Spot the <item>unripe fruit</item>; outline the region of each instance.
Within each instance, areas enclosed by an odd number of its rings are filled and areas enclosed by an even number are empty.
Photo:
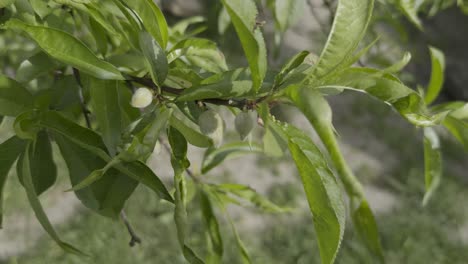
[[[223,121],[220,115],[216,112],[212,110],[207,110],[200,115],[198,119],[198,123],[201,132],[211,138],[214,144],[214,145],[218,146],[222,143],[223,137],[224,128],[223,125]]]
[[[147,88],[145,88],[143,87],[136,90],[132,97],[131,101],[131,105],[136,108],[144,108],[148,106],[152,103],[153,99],[153,95],[152,91]]]
[[[236,116],[235,121],[235,128],[238,133],[239,133],[241,140],[244,140],[250,133],[254,127],[255,123],[255,119],[252,112],[241,112]]]

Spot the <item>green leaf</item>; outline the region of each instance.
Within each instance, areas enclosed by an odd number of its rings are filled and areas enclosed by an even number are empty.
[[[248,142],[235,142],[233,143],[226,144],[218,148],[210,148],[205,152],[202,164],[202,173],[204,174],[217,166],[226,160],[245,155],[246,154],[263,153],[263,148],[256,144],[252,144]]]
[[[151,115],[146,118],[142,119],[142,122],[138,124],[134,131],[133,130],[134,136],[131,144],[124,152],[119,155],[123,160],[130,161],[139,159],[143,161],[146,161],[154,150],[156,143],[159,138],[160,133],[165,127],[168,122],[170,117],[172,114],[172,109],[168,109],[164,107],[160,107],[153,115]]]
[[[316,88],[320,89],[334,87],[355,90],[367,93],[375,97],[381,101],[391,105],[406,119],[413,124],[417,126],[432,126],[441,122],[447,113],[443,112],[432,114],[427,108],[422,97],[417,93],[403,84],[394,76],[385,74],[381,76],[381,72],[373,69],[365,68],[351,68],[346,70],[335,79],[330,81],[330,85],[325,84]]]
[[[301,51],[301,52],[297,54],[286,63],[282,68],[280,72],[276,75],[274,83],[274,87],[281,85],[284,79],[291,71],[295,69],[304,62],[305,58],[311,53],[307,51]]]
[[[29,202],[39,222],[44,229],[49,235],[64,251],[78,255],[85,255],[84,253],[72,246],[62,241],[57,234],[44,211],[44,210],[38,198],[34,185],[32,175],[32,168],[30,165],[30,156],[33,148],[32,143],[29,143],[26,148],[25,154],[23,156],[23,160],[20,165],[22,165],[20,169],[23,175],[24,187],[26,191]]]
[[[30,172],[35,189],[35,193],[39,195],[41,194],[51,187],[55,182],[57,178],[57,168],[54,162],[52,154],[52,149],[49,137],[45,131],[40,131],[37,135],[31,146],[30,156],[29,154],[31,172]],[[23,156],[26,154],[24,152],[19,158],[17,166],[18,170],[17,172],[20,183],[24,185],[24,176],[22,173],[22,164],[21,164],[24,160]]]
[[[43,19],[52,12],[52,8],[48,6],[47,2],[42,0],[31,0],[29,1],[36,14],[42,19]]]
[[[48,27],[30,25],[13,18],[7,22],[4,27],[11,29],[20,30],[25,32],[48,54],[52,57],[81,71],[100,79],[123,79],[123,78],[119,71],[111,64],[100,59],[87,47],[78,39],[66,32]]]
[[[392,65],[381,71],[384,73],[395,73],[399,72],[409,63],[411,59],[411,55],[409,52],[405,52],[402,58],[403,59],[401,59]]]
[[[312,70],[310,77],[312,80],[316,79],[320,79],[328,75],[332,75],[339,66],[350,58],[356,50],[366,31],[373,12],[374,0],[339,0],[333,25],[326,44],[315,67]]]
[[[16,80],[21,83],[27,83],[43,74],[51,71],[57,66],[51,58],[43,52],[39,52],[21,63],[19,67],[16,72]]]
[[[100,136],[91,130],[83,127],[64,117],[57,112],[53,111],[49,111],[42,113],[41,118],[40,125],[51,130],[52,130],[65,137],[72,142],[85,149],[105,162],[109,162],[113,159],[106,153],[106,148]],[[132,162],[123,162],[115,165],[115,169],[135,180],[139,181],[148,187],[156,193],[163,199],[172,202],[173,200],[161,180],[155,175],[153,171],[144,164],[138,161]],[[105,163],[94,167],[86,173],[83,177],[87,176],[93,171],[104,167]]]
[[[424,128],[424,153],[425,175],[425,182],[426,192],[423,199],[423,206],[427,205],[433,194],[440,184],[441,179],[442,175],[442,160],[440,148],[440,141],[435,131],[431,128]]]
[[[460,120],[451,116],[448,116],[443,122],[443,124],[452,134],[460,143],[462,143],[466,151],[468,151],[468,122],[466,121]]]
[[[378,229],[375,219],[371,210],[368,204],[367,200],[358,198],[355,198],[360,201],[357,208],[352,205],[356,201],[351,201],[352,207],[355,207],[352,211],[351,216],[357,232],[364,242],[366,246],[378,259],[379,263],[385,263],[382,249],[379,236]]]
[[[0,8],[3,8],[8,6],[14,3],[16,0],[0,0]]]
[[[210,239],[214,254],[209,258],[209,263],[221,263],[224,249],[219,224],[213,209],[212,204],[207,194],[202,190],[200,193],[200,205],[203,217]]]
[[[172,127],[169,127],[168,132],[168,138],[172,149],[171,162],[174,172],[174,180],[175,192],[174,196],[175,203],[174,216],[174,220],[176,224],[178,239],[181,249],[186,260],[193,264],[203,263],[203,261],[197,257],[195,253],[188,247],[186,241],[187,233],[187,222],[186,199],[186,181],[184,175],[185,170],[190,166],[190,164],[186,157],[187,151],[187,142],[182,134],[176,129]]]
[[[151,0],[134,0],[132,1],[125,1],[125,5],[126,4],[137,13],[147,31],[155,38],[164,51],[166,47],[168,40],[168,28],[167,23],[163,14],[157,5]]]
[[[328,102],[324,99],[322,95],[315,90],[306,88],[291,90],[289,96],[296,106],[301,110],[312,125],[329,153],[332,161],[350,199],[351,207],[351,214],[356,230],[360,235],[368,249],[376,256],[383,260],[383,255],[378,234],[377,224],[364,196],[363,188],[347,164],[339,148],[332,122],[332,112]]]
[[[213,73],[220,73],[228,70],[224,55],[218,48],[215,42],[206,39],[196,38],[189,38],[183,40],[179,42],[171,49],[171,53],[169,54],[171,62],[182,56],[192,65]]]
[[[231,194],[248,202],[257,208],[264,212],[273,213],[282,213],[292,211],[288,208],[281,207],[260,194],[252,188],[244,185],[238,184],[221,184],[219,185],[210,185],[210,187],[221,193],[226,193]]]
[[[284,32],[298,21],[300,17],[303,12],[304,8],[306,8],[306,0],[276,0],[275,2],[274,15],[277,26],[281,32]]]
[[[114,169],[110,170],[101,178],[88,187],[75,191],[76,195],[83,205],[97,212],[102,215],[113,218],[118,218],[125,202],[133,192],[137,185],[137,181],[133,180]],[[71,183],[74,187],[81,182],[94,171],[102,168],[107,164],[104,160],[58,133],[54,133],[54,137],[59,147],[68,169]]]
[[[432,65],[432,69],[430,81],[427,90],[425,97],[425,101],[428,105],[432,103],[438,96],[443,86],[444,81],[445,63],[445,57],[443,53],[439,50],[433,47],[429,47],[430,51]]]
[[[234,70],[217,74],[203,80],[200,84],[184,90],[177,99],[178,102],[191,101],[216,98],[221,99],[244,98],[253,96],[254,92],[252,89],[252,83],[249,70],[244,68],[240,68]],[[273,80],[267,79],[263,82],[261,90],[257,93],[261,95],[265,94],[271,90]],[[273,77],[272,75],[267,77]]]
[[[114,167],[121,172],[145,185],[156,193],[160,198],[172,203],[174,202],[174,200],[163,183],[157,175],[146,165],[140,161],[135,161],[133,162],[123,162],[115,165]]]
[[[252,88],[255,92],[259,90],[265,77],[267,69],[266,48],[264,39],[261,30],[256,25],[257,8],[253,0],[222,0],[222,2],[230,16],[247,58],[252,75]]]
[[[155,83],[159,86],[163,84],[168,74],[168,63],[166,55],[164,51],[161,47],[149,33],[142,31],[139,36],[140,47],[144,55],[152,78]]]
[[[120,85],[120,81],[108,80],[102,80],[90,77],[87,84],[90,94],[90,100],[92,108],[98,124],[98,127],[102,135],[103,140],[111,156],[115,156],[121,139],[122,126],[121,107],[119,101],[119,89],[124,89]]]
[[[406,17],[410,20],[410,22],[414,24],[418,29],[423,30],[423,28],[422,23],[417,14],[419,10],[418,11],[419,8],[416,2],[416,0],[398,0],[398,4],[400,8],[403,12]]]
[[[0,229],[2,228],[3,212],[3,189],[9,172],[11,167],[20,154],[22,153],[26,145],[26,141],[14,136],[3,142],[0,146]]]
[[[170,125],[177,129],[181,133],[182,133],[188,142],[193,145],[202,148],[206,148],[212,145],[210,138],[200,132],[200,130],[198,126],[177,109],[175,109],[173,114],[170,119]]]
[[[23,112],[27,110],[32,109],[33,105],[33,98],[31,94],[21,85],[15,81],[0,74],[0,115],[9,116],[16,116]]]
[[[345,207],[342,198],[340,188],[334,176],[327,163],[326,159],[310,138],[305,135],[302,131],[289,125],[281,126],[288,139],[290,152],[295,162],[302,180],[311,212],[313,216],[315,229],[318,239],[320,254],[323,263],[333,263],[339,250],[340,245],[343,238],[345,225]]]

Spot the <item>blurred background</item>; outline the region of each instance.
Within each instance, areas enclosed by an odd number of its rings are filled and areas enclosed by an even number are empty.
[[[421,132],[408,124],[391,108],[363,94],[347,93],[329,97],[334,111],[334,124],[339,134],[345,156],[364,185],[369,202],[376,215],[387,263],[468,263],[468,156],[461,146],[446,133],[441,129],[444,166],[442,183],[429,204],[423,208],[422,203],[424,192],[424,165]],[[122,221],[113,221],[93,213],[81,206],[73,194],[62,192],[69,188],[68,171],[59,154],[55,158],[59,169],[59,181],[42,198],[47,213],[63,238],[92,256],[85,259],[65,254],[42,230],[29,207],[25,194],[13,169],[6,184],[4,207],[5,213],[4,228],[0,232],[0,263],[50,264],[107,263],[185,263],[179,249],[173,221],[173,207],[162,201],[141,185],[126,204],[126,215],[143,243],[132,247],[128,244],[130,237]],[[231,206],[228,210],[254,263],[320,263],[311,217],[297,172],[290,157],[267,158],[260,155],[248,155],[227,161],[220,167],[203,176],[207,181],[239,183],[248,185],[280,205],[295,209],[291,212],[279,214],[264,213],[253,207]],[[361,60],[362,65],[384,68],[401,59],[406,51],[412,52],[412,60],[399,76],[410,87],[426,86],[429,81],[430,63],[428,45],[434,46],[445,52],[447,65],[445,86],[440,100],[468,100],[468,90],[465,85],[468,81],[468,16],[452,1],[421,1],[420,18],[424,27],[424,32],[412,24],[394,2],[377,0],[375,14],[364,44],[381,38]],[[304,0],[302,8],[291,16],[297,16],[295,23],[285,33],[278,33],[271,10],[266,6],[273,1],[257,1],[266,8],[260,9],[259,20],[265,22],[263,26],[269,49],[269,66],[277,69],[291,56],[304,49],[319,54],[326,40],[331,24],[336,1]],[[244,65],[242,50],[232,27],[221,28],[219,0],[168,0],[159,2],[171,24],[192,16],[206,17],[204,36],[217,40],[230,66]],[[21,36],[0,32],[0,68],[3,73],[13,72],[35,46]],[[337,263],[368,263],[367,252],[354,233],[351,224],[347,222],[347,228]],[[197,201],[189,204],[190,243],[198,252],[206,252],[202,221]],[[163,150],[156,150],[150,161],[151,168],[170,185],[172,174],[168,153]],[[242,263],[227,221],[220,219],[226,253],[222,263]],[[292,122],[314,135],[314,131],[295,109],[279,104],[273,111],[277,118]],[[239,139],[233,128],[233,115],[226,111],[226,142]],[[12,135],[12,120],[5,117],[0,127],[0,143]],[[190,148],[190,158],[194,171],[199,170],[203,149]],[[258,126],[255,131],[259,139],[263,131]]]

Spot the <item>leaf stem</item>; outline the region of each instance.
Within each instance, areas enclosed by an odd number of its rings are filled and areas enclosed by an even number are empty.
[[[129,243],[130,247],[132,247],[136,245],[137,243],[141,245],[142,241],[136,233],[128,220],[128,219],[125,212],[122,210],[120,214],[120,216],[128,231],[131,237],[131,239]]]

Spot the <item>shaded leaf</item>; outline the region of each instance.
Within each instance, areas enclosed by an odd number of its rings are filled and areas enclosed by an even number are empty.
[[[182,134],[176,129],[172,127],[169,127],[168,132],[168,139],[172,149],[171,162],[174,172],[174,181],[175,191],[174,198],[175,204],[174,215],[174,219],[176,226],[179,243],[185,258],[188,262],[193,264],[204,263],[188,246],[186,240],[188,235],[187,224],[186,197],[186,181],[184,175],[185,170],[191,165],[186,158],[187,150],[187,142]]]
[[[408,19],[409,19],[411,23],[413,23],[418,29],[423,30],[423,28],[422,23],[417,14],[419,8],[415,0],[398,0],[398,3],[400,8]]]
[[[306,0],[275,0],[274,15],[277,27],[280,31],[284,32],[290,27],[296,23],[302,14],[304,9],[306,6]]]
[[[125,87],[120,87],[120,82],[112,80],[102,80],[90,77],[87,85],[90,93],[90,100],[96,120],[104,142],[111,156],[115,155],[117,151],[118,145],[119,147],[122,128],[121,108],[119,100],[119,89],[123,89]]]
[[[22,153],[26,145],[26,141],[14,136],[3,142],[0,146],[0,229],[2,228],[3,212],[3,191],[6,180],[11,167],[20,154]]]
[[[30,174],[32,178],[34,188],[37,195],[41,194],[51,187],[55,182],[57,178],[57,167],[54,162],[52,154],[52,149],[50,140],[48,134],[44,131],[40,131],[37,135],[31,146],[31,150],[29,155],[30,161],[30,165],[31,170]],[[25,153],[21,153],[17,166],[18,170],[17,172],[20,183],[24,185],[24,177],[22,167],[23,167],[22,162],[24,161],[24,157]]]
[[[83,205],[97,212],[102,215],[113,218],[118,218],[126,200],[130,197],[138,183],[134,180],[120,173],[116,170],[110,170],[98,180],[88,187],[75,191],[77,198],[81,201]],[[71,184],[75,186],[84,180],[89,175],[96,170],[103,168],[107,164],[104,160],[65,137],[54,132],[54,137],[59,147],[66,164],[68,168]]]
[[[4,27],[11,29],[20,30],[25,32],[48,54],[55,59],[78,69],[97,78],[104,79],[123,79],[123,78],[119,71],[111,64],[100,59],[87,47],[78,39],[66,32],[57,29],[41,26],[36,26],[27,24],[16,19],[12,19],[7,22]]]
[[[191,144],[198,147],[204,148],[208,147],[212,145],[210,138],[205,135],[201,133],[199,127],[182,113],[178,110],[175,110],[173,114],[170,119],[170,125],[177,129],[181,133],[182,133],[187,141]]]
[[[49,56],[42,52],[40,52],[25,60],[21,63],[16,72],[16,80],[22,83],[26,83],[38,77],[43,74],[48,72],[54,69],[58,65],[51,60]]]
[[[14,3],[16,0],[0,0],[0,8],[3,8],[8,6]]]
[[[5,76],[0,75],[0,115],[9,116],[16,116],[23,112],[27,110],[32,109],[33,105],[33,98],[31,94],[20,84],[13,80]]]
[[[208,196],[204,191],[200,191],[200,205],[202,213],[205,223],[210,239],[213,250],[214,256],[209,258],[209,263],[221,263],[224,249],[223,247],[223,243],[218,221],[215,214],[210,200]]]
[[[452,134],[460,143],[462,143],[466,151],[468,151],[468,122],[466,121],[460,120],[451,116],[448,116],[443,122],[443,124]]]
[[[64,251],[78,255],[85,255],[84,253],[72,246],[66,243],[61,240],[47,217],[35,191],[32,175],[31,176],[32,169],[30,165],[30,153],[33,147],[31,143],[29,143],[26,148],[21,165],[22,165],[20,169],[23,175],[24,187],[26,191],[29,202],[39,222],[44,229],[49,235]]]

